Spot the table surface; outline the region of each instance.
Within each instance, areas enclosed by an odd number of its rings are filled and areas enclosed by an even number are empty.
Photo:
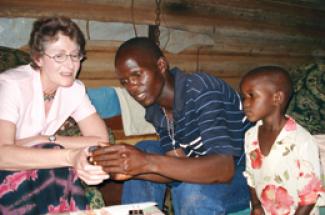
[[[136,211],[141,210],[143,211],[143,215],[164,215],[164,213],[155,206],[158,205],[154,202],[143,202],[145,203],[141,203],[122,205],[118,205],[105,207],[100,209],[92,210],[77,211],[73,212],[62,213],[59,215],[121,215],[138,214],[136,213],[129,213],[131,209],[132,210]],[[50,215],[52,214],[48,214],[46,215]]]

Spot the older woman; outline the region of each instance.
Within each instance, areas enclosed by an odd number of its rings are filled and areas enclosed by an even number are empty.
[[[78,177],[88,184],[97,184],[110,177],[98,166],[90,165],[87,160],[89,154],[88,149],[90,145],[97,145],[99,141],[108,141],[108,134],[104,123],[96,112],[87,95],[83,83],[75,78],[80,67],[80,63],[85,53],[85,40],[81,31],[75,23],[68,18],[62,17],[49,17],[40,19],[34,22],[29,43],[33,62],[29,65],[25,65],[6,71],[0,75],[0,171],[0,214],[42,214],[50,212],[57,212],[70,211],[87,208],[87,203]],[[80,137],[71,137],[55,136],[56,132],[70,115],[77,122],[82,134]]]

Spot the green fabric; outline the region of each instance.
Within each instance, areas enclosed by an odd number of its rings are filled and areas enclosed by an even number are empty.
[[[289,105],[287,113],[293,117],[297,122],[308,130],[313,134],[325,133],[325,64],[321,63],[313,64],[303,66],[291,72],[292,77],[294,85],[294,95]]]
[[[31,61],[30,59],[30,55],[27,53],[23,51],[16,49],[9,48],[0,46],[0,72],[4,71],[8,69],[16,67],[20,65],[27,64]]]
[[[85,195],[89,203],[90,207],[90,209],[99,209],[105,207],[105,203],[101,192],[100,192],[96,186],[93,186],[87,185],[83,183],[85,191]]]

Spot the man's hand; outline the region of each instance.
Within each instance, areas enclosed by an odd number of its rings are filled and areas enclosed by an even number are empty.
[[[110,174],[110,178],[113,180],[119,181],[123,181],[131,179],[132,177],[131,175],[121,174],[115,173],[117,174]]]
[[[125,180],[129,179],[133,176],[140,174],[148,173],[149,165],[147,158],[148,154],[141,151],[132,145],[126,144],[118,144],[116,145],[111,145],[99,148],[92,152],[90,160],[96,165],[99,165],[103,167],[104,171],[112,175],[112,179],[119,180]]]

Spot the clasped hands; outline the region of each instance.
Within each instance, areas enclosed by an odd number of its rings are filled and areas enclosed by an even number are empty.
[[[110,175],[111,179],[116,180],[127,180],[137,175],[145,172],[146,161],[145,157],[145,153],[144,153],[132,145],[121,143],[123,144],[108,145],[104,146],[100,146],[90,153],[89,161],[93,164],[102,167],[104,171]]]

